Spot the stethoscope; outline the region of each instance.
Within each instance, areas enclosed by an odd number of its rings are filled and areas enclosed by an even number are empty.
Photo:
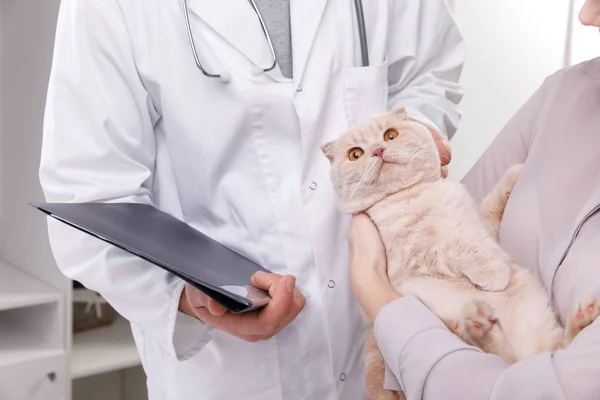
[[[204,75],[210,78],[218,78],[223,82],[229,82],[231,78],[230,74],[226,72],[219,74],[214,74],[207,71],[202,65],[198,56],[189,20],[187,0],[182,0],[186,27],[191,50],[197,67],[201,70]],[[368,51],[366,33],[364,18],[364,14],[362,6],[362,0],[353,0],[356,10],[358,31],[361,49],[361,58],[363,66],[369,66]],[[271,39],[259,10],[254,0],[249,0],[260,22],[261,27],[268,43],[273,62],[269,67],[265,68],[255,65],[252,69],[252,75],[257,76],[262,73],[265,73],[274,69],[277,63],[275,52]]]

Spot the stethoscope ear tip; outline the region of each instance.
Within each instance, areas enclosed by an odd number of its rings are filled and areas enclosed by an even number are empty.
[[[231,80],[231,76],[228,72],[224,72],[220,74],[220,80],[225,83],[229,83]]]

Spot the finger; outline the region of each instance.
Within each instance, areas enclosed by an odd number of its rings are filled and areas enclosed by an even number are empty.
[[[195,309],[195,313],[199,320],[200,320],[206,324],[214,327],[222,331],[233,335],[238,336],[235,332],[222,322],[227,319],[227,317],[234,314],[229,313],[225,313],[221,315],[215,315],[210,312],[206,307]]]
[[[281,321],[277,329],[273,334],[278,333],[282,329],[292,322],[298,315],[302,311],[306,304],[306,298],[297,290],[295,290],[293,300],[291,306],[289,310],[285,315],[285,317]]]
[[[267,274],[257,273],[255,277],[253,284],[258,287],[269,292],[269,293],[272,298],[277,295],[275,294],[277,285],[284,285],[281,281],[283,277],[277,274]],[[295,278],[292,277],[294,281],[293,285],[294,285],[292,300],[292,304],[290,308],[291,311],[282,322],[284,326],[297,316],[297,315],[304,307],[306,303],[306,299],[302,293],[295,286]]]
[[[212,315],[217,316],[221,316],[225,314],[228,311],[227,308],[218,303],[214,300],[212,299],[208,299],[208,300],[205,307]]]
[[[227,312],[226,308],[218,303],[200,290],[188,284],[187,284],[184,291],[185,295],[185,300],[189,306],[188,313],[197,317],[200,318],[198,312],[200,309],[204,309],[213,315],[217,316],[221,316]]]
[[[434,139],[440,157],[441,165],[444,166],[449,164],[451,160],[451,150],[448,141],[443,137],[439,134],[435,133],[432,135]]]
[[[293,314],[292,319],[296,317],[299,312],[305,307],[306,303],[306,299],[304,295],[297,289],[296,289],[294,293],[292,309],[296,312],[292,313]]]
[[[257,273],[253,279],[253,284],[257,287],[262,289],[268,291],[270,296],[273,298],[275,289],[277,285],[281,284],[282,276],[277,274],[269,274]],[[296,286],[295,288],[295,279],[296,278],[292,277],[294,281],[293,286],[294,286],[293,293],[293,304],[300,310],[305,306],[306,300],[304,296]]]
[[[282,323],[290,312],[293,304],[295,288],[295,276],[287,275],[277,281],[277,283],[269,285],[269,292],[272,298],[272,299],[263,309],[259,311],[259,318],[266,328],[266,334],[271,335],[276,334],[283,325]]]
[[[273,293],[271,291],[275,288],[277,284],[282,278],[282,276],[278,274],[270,273],[269,274],[259,271],[252,276],[251,281],[252,284],[259,289],[269,292],[269,296],[273,297]]]
[[[185,291],[186,297],[190,305],[195,308],[205,307],[208,302],[210,298],[204,293],[199,290],[193,286],[186,284]]]
[[[223,315],[227,310],[225,307],[219,304],[205,293],[190,285],[186,287],[186,296],[195,313],[198,309],[202,308],[206,308],[211,314],[218,316]]]

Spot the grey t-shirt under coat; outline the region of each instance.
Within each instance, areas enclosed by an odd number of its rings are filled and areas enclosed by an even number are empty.
[[[288,78],[292,78],[293,74],[291,40],[290,17],[290,0],[254,0],[260,12],[272,41],[277,62],[284,77]]]

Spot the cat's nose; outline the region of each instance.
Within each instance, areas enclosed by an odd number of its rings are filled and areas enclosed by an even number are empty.
[[[373,149],[373,156],[376,156],[382,158],[383,154],[383,153],[385,149],[381,147],[380,147]]]

